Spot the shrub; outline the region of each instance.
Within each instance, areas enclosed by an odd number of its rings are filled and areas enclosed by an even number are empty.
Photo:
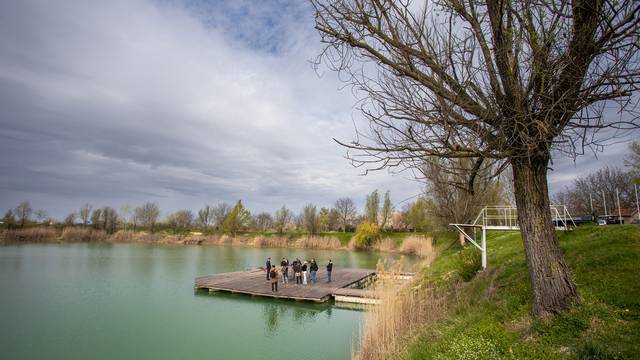
[[[359,225],[358,225],[356,233],[350,242],[350,247],[357,249],[362,249],[369,248],[380,236],[380,230],[377,224],[371,223],[365,221]]]
[[[457,269],[458,273],[465,282],[470,281],[482,267],[481,259],[481,255],[479,251],[472,247],[470,247],[459,252],[457,258]]]

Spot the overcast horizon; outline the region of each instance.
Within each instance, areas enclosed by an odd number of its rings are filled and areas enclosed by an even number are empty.
[[[347,142],[355,138],[354,123],[365,124],[354,106],[356,100],[350,89],[340,82],[336,74],[326,70],[316,73],[310,63],[323,48],[314,27],[311,8],[306,1],[245,1],[117,0],[108,2],[69,0],[58,6],[52,1],[0,2],[0,166],[0,211],[4,212],[24,200],[30,201],[33,209],[46,209],[51,216],[62,218],[86,202],[98,206],[139,205],[148,200],[159,203],[163,216],[180,209],[196,210],[207,204],[241,200],[252,212],[273,211],[284,205],[297,212],[307,203],[330,207],[338,197],[352,197],[361,208],[366,194],[375,189],[390,191],[394,204],[421,193],[422,185],[407,172],[398,174],[381,171],[364,176],[345,159],[346,150],[333,141],[333,137]],[[622,167],[628,144],[624,138],[595,157],[590,152],[576,160],[557,156],[549,176],[551,192],[560,190],[574,179],[606,165]]]

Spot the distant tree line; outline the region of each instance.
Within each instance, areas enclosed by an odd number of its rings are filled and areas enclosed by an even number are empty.
[[[118,210],[112,207],[96,207],[88,203],[83,205],[76,211],[69,214],[61,221],[48,217],[44,210],[33,211],[28,201],[23,202],[14,208],[7,211],[3,218],[3,226],[7,228],[16,228],[37,225],[79,226],[92,228],[112,233],[120,229],[127,230],[147,230],[152,232],[168,229],[180,232],[186,231],[217,232],[235,235],[241,232],[271,232],[281,234],[289,232],[301,232],[312,234],[327,232],[353,232],[359,224],[364,222],[375,224],[383,231],[428,231],[433,225],[433,202],[421,197],[404,205],[401,210],[396,210],[392,204],[389,191],[385,192],[381,200],[377,189],[366,196],[364,211],[360,213],[353,199],[349,197],[338,198],[331,207],[321,207],[311,203],[304,206],[298,214],[284,205],[272,213],[265,211],[252,214],[239,199],[234,205],[223,202],[213,205],[207,204],[196,212],[188,209],[182,209],[169,214],[162,219],[159,205],[154,202],[148,202],[136,207],[124,206]]]
[[[234,205],[224,202],[213,205],[207,204],[196,212],[185,208],[162,217],[159,205],[150,201],[136,207],[124,206],[118,210],[108,206],[95,208],[90,204],[85,204],[60,222],[48,216],[45,210],[33,210],[27,200],[14,208],[7,211],[2,219],[4,227],[8,228],[29,226],[34,224],[90,227],[112,233],[119,229],[156,231],[160,229],[181,232],[193,231],[225,233],[235,235],[241,232],[285,233],[296,232],[315,234],[326,232],[353,232],[361,224],[373,225],[381,231],[412,231],[425,232],[445,228],[451,223],[467,223],[473,220],[481,208],[487,205],[513,204],[513,190],[504,178],[490,176],[497,171],[489,166],[478,172],[478,178],[470,188],[454,169],[474,166],[468,159],[430,159],[420,170],[425,186],[424,192],[408,201],[401,201],[394,205],[388,190],[381,196],[377,189],[366,195],[364,207],[360,213],[354,200],[347,196],[336,200],[331,207],[320,207],[312,203],[306,204],[298,214],[284,205],[272,213],[264,211],[252,214],[239,199]],[[589,194],[593,195],[594,213],[603,214],[602,196],[603,192],[609,208],[613,208],[617,188],[621,207],[631,207],[634,202],[634,184],[640,183],[640,143],[634,143],[630,145],[631,155],[627,157],[624,169],[606,167],[586,176],[576,178],[572,185],[554,195],[555,203],[567,205],[572,214],[587,214],[591,212]]]
[[[591,215],[595,216],[602,215],[617,214],[618,202],[621,208],[636,208],[636,186],[640,185],[640,142],[634,142],[629,147],[630,152],[625,160],[623,168],[606,166],[589,174],[575,178],[571,184],[555,194],[552,199],[554,203],[567,206],[572,215]]]

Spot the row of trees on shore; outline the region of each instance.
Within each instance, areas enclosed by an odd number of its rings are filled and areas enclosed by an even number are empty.
[[[353,199],[349,197],[338,198],[331,207],[320,207],[310,203],[297,213],[284,205],[272,213],[265,211],[252,214],[239,199],[234,205],[224,202],[213,205],[206,205],[197,211],[182,209],[161,217],[161,209],[156,202],[148,202],[136,207],[124,206],[117,210],[111,206],[97,207],[87,203],[81,206],[78,211],[71,213],[61,221],[48,216],[45,210],[33,210],[29,202],[25,201],[6,212],[2,220],[5,228],[22,227],[36,224],[69,226],[76,225],[91,227],[112,233],[119,229],[145,229],[153,232],[159,229],[170,229],[178,231],[186,231],[223,232],[233,234],[244,231],[259,232],[273,232],[282,234],[286,232],[305,232],[311,234],[333,231],[352,231],[363,222],[374,224],[381,229],[392,231],[427,231],[433,226],[432,215],[434,205],[432,201],[421,198],[407,204],[398,212],[392,204],[389,191],[385,192],[381,200],[380,193],[376,190],[367,195],[364,211],[360,213]]]

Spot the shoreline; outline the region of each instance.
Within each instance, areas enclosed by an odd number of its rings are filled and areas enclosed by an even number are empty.
[[[328,235],[306,235],[302,234],[298,236],[284,235],[259,235],[251,236],[243,235],[231,236],[224,234],[196,235],[176,235],[164,233],[149,233],[142,231],[120,230],[112,234],[108,234],[102,230],[80,227],[68,227],[63,229],[47,227],[48,228],[31,228],[4,230],[0,233],[0,246],[28,244],[75,244],[79,243],[128,244],[153,244],[179,246],[223,246],[249,248],[273,248],[323,250],[336,250],[362,252],[372,252],[414,256],[425,259],[419,248],[415,248],[416,239],[420,237],[430,240],[428,247],[431,247],[431,237],[412,235],[407,237],[394,248],[387,245],[392,241],[388,238],[381,238],[379,243],[387,246],[373,246],[367,249],[356,249],[347,245],[343,245],[337,237]],[[410,244],[414,246],[404,246]]]

